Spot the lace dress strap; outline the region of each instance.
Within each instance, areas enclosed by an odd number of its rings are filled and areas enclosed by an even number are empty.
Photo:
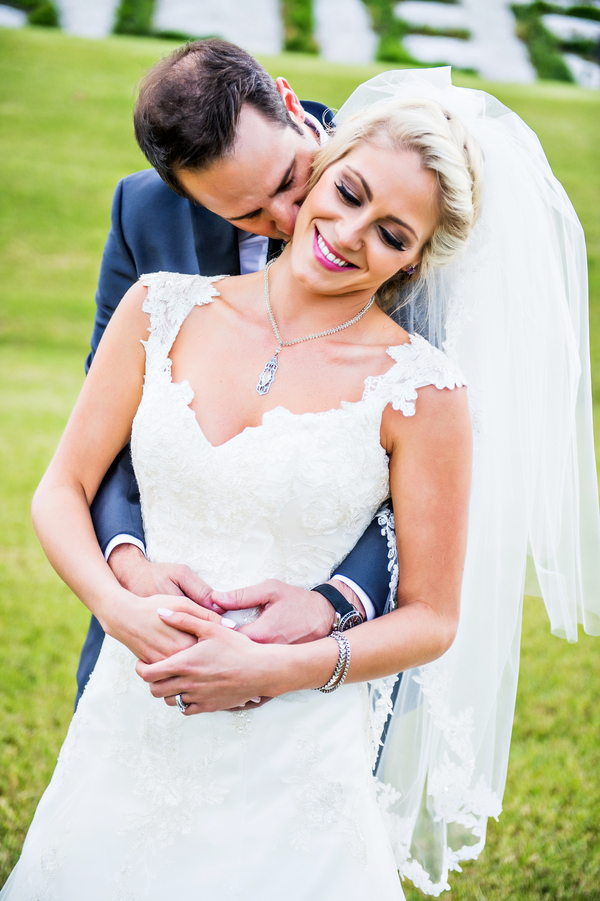
[[[397,362],[384,375],[366,378],[363,399],[378,399],[384,406],[390,403],[395,410],[399,410],[406,416],[415,415],[415,402],[417,398],[417,389],[433,384],[438,389],[466,386],[466,380],[454,362],[444,353],[432,345],[423,337],[415,334],[410,336],[410,341],[405,344],[388,348],[387,352]]]
[[[163,371],[169,367],[168,355],[182,324],[194,306],[212,303],[219,293],[214,283],[227,276],[205,276],[164,272],[159,272],[140,276],[140,282],[149,289],[142,308],[150,317],[149,339],[143,343],[146,349],[147,359],[147,374],[155,368]]]

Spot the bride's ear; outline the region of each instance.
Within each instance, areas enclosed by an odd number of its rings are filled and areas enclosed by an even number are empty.
[[[276,86],[291,117],[299,125],[303,125],[305,118],[304,110],[297,96],[285,78],[279,76],[276,80]]]

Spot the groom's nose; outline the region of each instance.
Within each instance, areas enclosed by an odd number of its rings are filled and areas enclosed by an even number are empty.
[[[269,210],[272,220],[274,228],[280,235],[288,239],[292,236],[301,203],[298,201],[294,201],[289,197],[281,197],[273,200]]]

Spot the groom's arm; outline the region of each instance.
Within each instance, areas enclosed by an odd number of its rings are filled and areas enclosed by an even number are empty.
[[[129,445],[127,445],[112,464],[99,489],[91,508],[92,519],[100,547],[104,554],[118,536],[129,536],[132,543],[144,548],[144,537],[138,488],[132,466]],[[91,350],[85,364],[87,373],[106,327],[121,299],[127,291],[138,279],[138,273],[132,254],[125,241],[122,224],[123,182],[119,182],[114,194],[111,213],[111,226],[103,254],[96,296],[96,310],[91,342]]]
[[[364,592],[374,608],[374,616],[382,616],[388,599],[390,576],[388,568],[389,558],[387,538],[383,532],[376,516],[359,540],[355,547],[336,570],[331,578],[337,581],[336,577],[341,576],[345,583],[349,583],[358,587],[358,597]]]

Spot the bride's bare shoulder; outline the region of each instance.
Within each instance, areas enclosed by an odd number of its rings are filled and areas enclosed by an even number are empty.
[[[381,310],[378,310],[378,316],[376,322],[378,341],[384,348],[401,345],[409,342],[410,338],[410,334],[387,314]]]

